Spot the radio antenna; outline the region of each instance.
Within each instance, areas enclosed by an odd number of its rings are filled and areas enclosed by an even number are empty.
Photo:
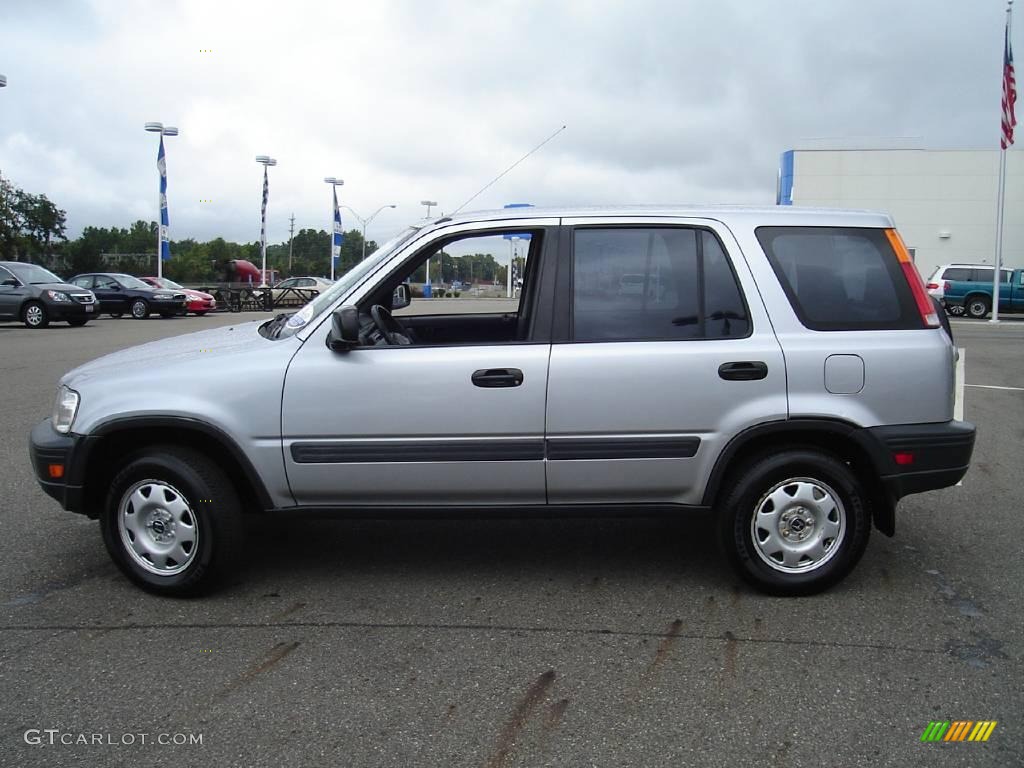
[[[508,173],[554,138],[567,127],[563,125],[543,141],[524,155],[473,195],[454,211],[447,215],[454,215],[460,211],[481,194]]]

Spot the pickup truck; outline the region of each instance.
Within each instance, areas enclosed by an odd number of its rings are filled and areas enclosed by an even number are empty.
[[[946,308],[954,314],[961,314],[955,310],[961,306],[967,316],[979,319],[986,317],[992,309],[993,288],[992,281],[945,280],[943,287],[943,302]],[[1000,312],[1024,312],[1024,269],[1002,270],[1003,279],[1000,284],[999,305]]]

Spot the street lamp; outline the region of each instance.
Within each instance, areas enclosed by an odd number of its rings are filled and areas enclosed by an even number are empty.
[[[263,191],[261,211],[261,255],[262,259],[261,272],[261,287],[267,287],[266,272],[266,210],[268,199],[269,188],[268,183],[267,168],[271,166],[276,166],[277,161],[269,156],[261,155],[255,158],[256,162],[264,166],[264,174]]]
[[[160,149],[158,153],[158,167],[160,175],[160,190],[158,205],[159,222],[157,236],[157,275],[158,279],[162,278],[163,243],[168,241],[168,231],[169,221],[167,209],[166,190],[166,168],[164,156],[163,136],[178,136],[178,128],[171,126],[165,126],[159,122],[145,122],[144,129],[148,132],[158,133],[160,137]]]
[[[332,186],[332,234],[330,240],[329,254],[330,268],[330,278],[332,282],[335,280],[335,242],[340,232],[340,216],[338,208],[336,188],[344,184],[344,180],[333,177],[325,177],[324,182]],[[338,242],[338,249],[340,255],[340,242]]]
[[[369,223],[383,210],[389,208],[393,209],[397,207],[395,204],[386,204],[377,209],[372,215],[364,219],[353,209],[347,205],[340,206],[345,208],[360,222],[362,229],[362,259],[366,259],[366,230]]]
[[[431,298],[430,277],[430,257],[427,258],[426,265],[424,293],[424,298]],[[430,219],[430,208],[438,205],[437,201],[423,200],[420,203],[426,207],[426,218]]]

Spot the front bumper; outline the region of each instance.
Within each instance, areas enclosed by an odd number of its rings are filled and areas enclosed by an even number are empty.
[[[975,440],[975,426],[969,422],[950,421],[944,423],[883,426],[860,430],[865,447],[869,450],[879,476],[888,494],[894,502],[907,495],[952,486],[961,480],[968,470]],[[897,463],[897,455],[902,456],[904,464]]]
[[[53,429],[50,418],[35,425],[30,436],[30,455],[37,480],[42,490],[60,503],[63,509],[78,513],[85,513],[84,496],[85,445],[89,438],[84,436],[71,434],[60,434]],[[50,470],[51,465],[63,467],[60,477],[54,477]]]
[[[64,302],[46,301],[45,305],[49,320],[88,319],[95,317],[98,310],[95,303],[89,304],[84,304],[77,301]],[[86,307],[93,307],[88,311]]]

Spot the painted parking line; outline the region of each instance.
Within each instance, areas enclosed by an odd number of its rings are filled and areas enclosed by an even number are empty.
[[[1024,391],[1024,387],[1017,387],[993,385],[989,385],[967,384],[966,387],[1007,391]]]

